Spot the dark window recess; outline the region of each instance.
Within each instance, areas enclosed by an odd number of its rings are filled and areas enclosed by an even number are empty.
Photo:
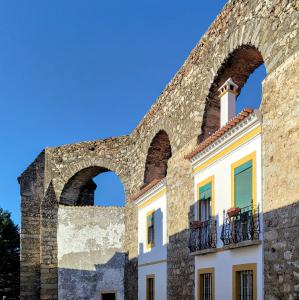
[[[146,285],[147,283],[147,291],[146,300],[152,300],[156,299],[154,297],[154,288],[155,290],[154,284],[155,286],[154,282],[154,278],[152,277],[148,277],[147,280]]]
[[[116,294],[114,293],[102,293],[102,297],[101,300],[116,300]]]

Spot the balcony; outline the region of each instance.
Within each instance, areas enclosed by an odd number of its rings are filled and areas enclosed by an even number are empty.
[[[237,208],[226,211],[223,212],[223,225],[221,235],[221,239],[224,245],[224,248],[234,248],[252,245],[259,244],[260,224],[259,211],[259,207],[255,208],[251,205],[243,208]]]
[[[197,255],[204,254],[217,251],[216,250],[217,238],[217,231],[216,220],[210,219],[209,220],[202,222],[194,222],[191,224],[189,242],[189,248],[192,255]]]

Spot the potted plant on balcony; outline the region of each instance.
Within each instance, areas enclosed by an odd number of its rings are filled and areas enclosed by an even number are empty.
[[[227,214],[229,217],[233,217],[238,215],[240,213],[241,209],[238,207],[233,207],[227,210]]]
[[[193,229],[200,228],[203,226],[204,222],[200,221],[194,221],[190,223],[190,227]]]

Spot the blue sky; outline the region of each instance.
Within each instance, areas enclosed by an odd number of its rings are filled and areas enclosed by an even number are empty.
[[[43,148],[81,141],[98,139],[130,133],[138,123],[175,73],[227,1],[221,0],[160,1],[156,0],[108,1],[93,0],[85,1],[70,0],[32,1],[0,1],[0,132],[2,144],[0,148],[0,157],[2,169],[0,176],[0,206],[10,211],[16,223],[20,223],[20,198],[17,177],[34,159]],[[123,204],[123,191],[116,174],[99,175],[96,181],[99,186],[96,196],[97,204]],[[257,106],[261,91],[260,84],[265,72],[262,67],[252,76],[242,92],[243,105]]]

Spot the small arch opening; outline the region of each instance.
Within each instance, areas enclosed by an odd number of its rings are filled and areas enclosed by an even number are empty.
[[[167,134],[164,130],[160,130],[155,136],[152,141],[148,150],[145,167],[144,178],[144,186],[156,179],[159,180],[167,176],[168,160],[172,154],[171,146],[169,138]]]

